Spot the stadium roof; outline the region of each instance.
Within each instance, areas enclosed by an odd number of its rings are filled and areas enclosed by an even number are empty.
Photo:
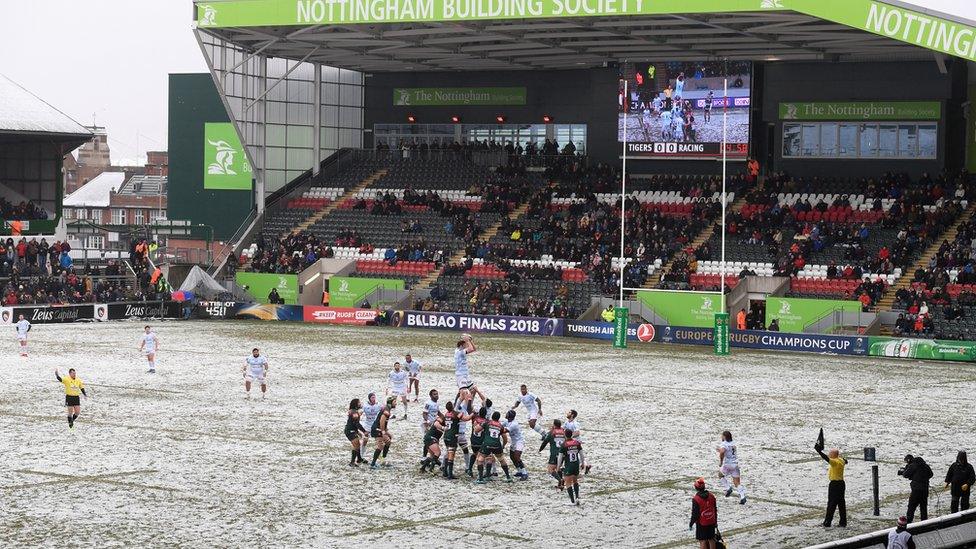
[[[92,133],[80,124],[4,75],[0,73],[0,133],[8,133],[44,136],[62,136],[70,140],[79,139],[83,142],[92,138]]]
[[[104,208],[110,205],[110,194],[112,190],[118,190],[124,182],[126,174],[122,172],[103,172],[64,199],[63,203],[64,207],[89,207]]]
[[[117,190],[117,194],[145,196],[144,195],[154,196],[160,194],[165,194],[168,177],[156,175],[134,175],[120,187]]]
[[[677,3],[655,0],[196,0],[196,25],[200,29],[264,55],[315,62],[359,71],[499,70],[591,67],[613,62],[633,61],[756,60],[891,60],[932,59],[932,50],[976,61],[976,31],[971,0],[933,0],[924,7],[897,0],[685,0]]]

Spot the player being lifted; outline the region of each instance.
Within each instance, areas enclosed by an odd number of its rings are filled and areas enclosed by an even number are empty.
[[[258,348],[253,348],[251,356],[246,357],[246,362],[242,369],[245,383],[246,398],[250,398],[250,392],[253,381],[259,383],[261,388],[262,398],[265,398],[267,387],[267,382],[266,378],[269,367],[268,361],[265,357],[261,355]]]
[[[411,354],[406,354],[405,359],[404,366],[409,375],[409,383],[407,393],[409,393],[412,387],[415,393],[414,402],[418,402],[420,386],[420,375],[422,364],[412,358]]]
[[[502,422],[509,435],[510,444],[509,449],[509,455],[517,471],[514,476],[522,480],[527,480],[528,476],[524,463],[521,459],[524,449],[524,440],[521,429],[516,420],[516,411],[512,409],[506,413],[506,421]]]
[[[430,426],[424,436],[423,440],[425,457],[422,461],[421,466],[421,472],[433,471],[435,466],[439,465],[441,452],[440,443],[440,439],[445,430],[445,425],[440,415],[435,414],[432,419]]]
[[[29,321],[26,320],[23,314],[19,314],[19,319],[15,327],[16,335],[20,348],[20,357],[28,357],[28,350],[27,335],[32,327]]]
[[[399,400],[403,403],[404,411],[403,420],[407,420],[407,408],[408,376],[408,372],[402,369],[400,362],[395,362],[393,366],[393,370],[388,373],[389,384],[387,395]]]
[[[356,398],[350,402],[347,414],[347,422],[344,429],[344,433],[351,445],[351,460],[348,465],[352,467],[358,466],[361,463],[366,463],[361,454],[363,441],[359,435],[366,432],[361,423],[360,400]]]
[[[146,355],[148,361],[149,367],[148,373],[155,373],[155,356],[158,349],[158,339],[156,334],[148,325],[144,327],[144,333],[139,348],[140,352]]]
[[[77,376],[75,368],[68,369],[68,375],[63,378],[60,376],[59,371],[55,369],[56,380],[64,385],[65,395],[65,404],[67,412],[67,420],[69,428],[73,428],[74,423],[80,413],[80,396],[84,395],[87,399],[87,395],[82,380]]]
[[[734,488],[738,490],[739,504],[746,504],[746,488],[741,484],[739,463],[737,457],[737,449],[736,445],[733,441],[731,431],[724,431],[721,436],[720,444],[717,449],[720,463],[719,476],[722,486],[726,489],[725,496],[728,497],[733,493]],[[732,477],[732,486],[729,482],[729,477]]]
[[[521,403],[526,409],[529,417],[528,422],[530,428],[540,433],[542,432],[541,426],[537,427],[537,420],[542,414],[542,401],[533,394],[529,392],[526,385],[522,384],[520,387],[520,394],[512,408],[514,411]]]
[[[541,453],[548,445],[549,451],[549,457],[547,465],[547,471],[553,478],[557,480],[557,488],[563,489],[563,478],[558,466],[558,460],[562,446],[565,440],[565,431],[562,426],[562,422],[558,419],[554,419],[552,428],[544,434],[539,450]]]
[[[569,429],[565,429],[565,440],[560,451],[558,466],[561,468],[563,476],[563,484],[567,490],[571,504],[579,506],[580,504],[578,477],[581,469],[584,465],[584,457],[581,442],[573,438],[573,431]]]
[[[378,468],[377,461],[382,453],[383,460],[382,465],[387,466],[386,460],[392,439],[388,429],[389,421],[392,417],[393,411],[396,405],[396,398],[391,396],[386,399],[386,404],[377,416],[371,427],[370,435],[376,442],[376,446],[370,467],[374,469]]]
[[[500,422],[500,413],[496,411],[492,414],[491,419],[480,426],[483,438],[478,459],[478,478],[476,483],[483,484],[492,476],[492,467],[496,461],[500,464],[505,476],[505,482],[513,482],[504,453],[504,448],[508,443],[508,433]]]
[[[470,374],[467,355],[476,352],[476,348],[470,335],[466,334],[462,334],[456,345],[454,360],[457,385],[459,389],[466,389],[472,393],[472,395],[477,395],[484,402],[486,399],[484,395],[470,378]]]

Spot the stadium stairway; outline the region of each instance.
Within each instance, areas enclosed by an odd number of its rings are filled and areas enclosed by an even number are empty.
[[[310,216],[304,221],[292,229],[291,234],[306,230],[345,202],[355,197],[357,193],[369,187],[374,183],[387,174],[388,170],[385,168],[375,172],[363,180],[357,185],[347,190],[346,193]]]
[[[976,210],[976,201],[972,202],[953,225],[948,228],[943,234],[932,243],[912,266],[904,270],[902,276],[889,287],[874,308],[874,312],[892,310],[895,299],[895,293],[902,288],[910,288],[916,270],[927,268],[929,261],[937,254],[943,240],[954,241],[961,225],[971,220]]]
[[[433,270],[425,277],[418,282],[415,288],[422,289],[429,289],[432,284],[439,278],[443,270],[443,266],[439,269]],[[480,240],[489,240],[497,234],[503,224],[504,217],[495,224],[484,231],[479,237]],[[508,219],[513,222],[528,211],[529,207],[528,202],[524,202],[508,214]],[[444,265],[449,265],[457,263],[465,259],[466,253],[466,249],[461,249],[445,261]]]
[[[676,258],[677,253],[665,265],[658,269],[650,276],[642,287],[644,289],[652,289],[657,288],[660,281],[665,273],[669,272]],[[695,249],[699,247],[711,238],[720,222],[720,220],[710,224],[687,246]],[[727,216],[733,213],[739,213],[747,203],[746,193],[740,193],[743,195],[735,201],[729,208],[727,212]]]

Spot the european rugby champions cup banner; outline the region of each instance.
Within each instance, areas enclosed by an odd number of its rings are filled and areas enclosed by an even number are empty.
[[[204,129],[204,170],[203,177],[205,189],[216,190],[252,190],[252,169],[247,159],[242,145],[232,123],[215,123],[207,122]]]
[[[671,15],[678,9],[682,14],[698,14],[771,11],[794,11],[917,46],[970,60],[976,62],[976,28],[932,15],[872,0],[683,0],[677,9],[674,2],[659,0],[238,0],[202,1],[197,0],[195,23],[202,28],[403,23],[624,16]],[[970,0],[960,0],[959,4],[968,5]]]

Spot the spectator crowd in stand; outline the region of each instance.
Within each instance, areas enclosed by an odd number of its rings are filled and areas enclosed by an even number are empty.
[[[45,209],[29,201],[22,201],[17,204],[13,204],[5,198],[0,197],[0,219],[5,220],[37,220],[48,219],[48,214]]]
[[[130,257],[133,268],[142,270],[143,276],[136,279],[142,283],[133,287],[124,283],[127,273],[124,266],[112,259],[102,269],[86,262],[79,268],[70,256],[71,248],[67,242],[56,241],[50,245],[45,238],[21,238],[15,241],[12,237],[0,242],[0,295],[5,306],[32,304],[59,304],[97,302],[133,301],[168,299],[169,295],[165,288],[157,286],[159,278],[151,284],[154,273],[149,270],[147,265],[148,257],[148,244],[143,241],[146,256],[142,257]]]

